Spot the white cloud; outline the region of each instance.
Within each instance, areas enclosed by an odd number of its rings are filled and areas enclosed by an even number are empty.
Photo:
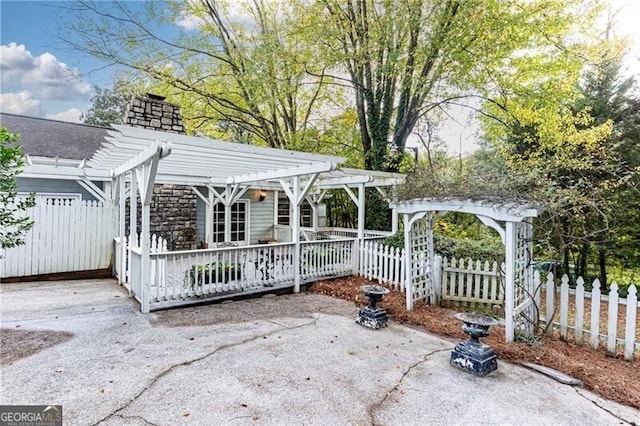
[[[70,109],[60,113],[48,115],[44,116],[48,119],[63,121],[69,122],[80,123],[82,115],[82,111],[75,108]]]
[[[43,100],[60,101],[87,100],[91,94],[90,84],[84,83],[76,70],[72,70],[65,64],[49,53],[44,53],[38,56],[34,56],[24,46],[12,42],[7,45],[0,46],[0,69],[2,73],[2,83],[4,87],[9,87],[13,90],[27,90]]]
[[[227,24],[233,24],[242,26],[246,30],[250,31],[255,25],[255,17],[251,11],[253,7],[252,3],[245,0],[236,0],[221,8],[223,21]],[[175,22],[175,24],[189,31],[197,30],[208,21],[207,19],[198,16],[193,13],[193,9],[201,9],[201,6],[197,2],[193,2],[186,1],[184,6]]]
[[[182,11],[180,14],[180,17],[176,22],[177,25],[187,30],[194,30],[199,29],[202,24],[205,23],[203,19],[194,15],[187,14],[186,12]]]
[[[4,93],[0,94],[0,111],[13,114],[40,117],[44,115],[41,105],[40,100],[33,98],[33,93],[26,91],[22,91],[17,93]]]

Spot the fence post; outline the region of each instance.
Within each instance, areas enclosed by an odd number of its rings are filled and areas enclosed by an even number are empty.
[[[360,253],[362,250],[362,246],[363,242],[357,239],[353,239],[352,242],[352,270],[354,275],[361,275],[360,266],[359,261]]]
[[[569,294],[569,278],[565,273],[562,278],[561,288],[560,303],[560,339],[566,341],[568,334],[568,316]]]
[[[578,277],[576,286],[575,305],[576,308],[575,317],[574,342],[578,345],[582,345],[583,343],[584,312],[584,281],[582,277]]]
[[[628,294],[626,300],[627,305],[626,306],[625,339],[625,347],[624,354],[625,360],[632,361],[634,360],[635,343],[635,333],[637,325],[636,323],[637,313],[637,290],[635,285],[631,284],[628,289]]]
[[[440,304],[442,288],[442,257],[438,255],[435,255],[433,261],[432,281],[431,302],[433,304],[438,305]]]
[[[546,291],[545,314],[545,318],[546,334],[550,336],[553,334],[553,320],[555,313],[555,303],[554,299],[555,293],[555,286],[553,273],[549,272],[547,275]]]
[[[608,313],[607,336],[607,354],[610,356],[615,356],[616,352],[617,340],[616,331],[617,333],[617,318],[619,298],[618,291],[618,286],[615,282],[611,285],[610,290],[608,304]]]
[[[590,335],[591,347],[596,350],[599,348],[600,340],[600,327],[601,291],[600,289],[601,285],[599,279],[595,279],[593,283],[591,303],[591,328]]]

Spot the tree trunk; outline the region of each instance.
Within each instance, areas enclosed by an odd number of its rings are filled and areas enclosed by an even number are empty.
[[[606,262],[606,249],[602,247],[598,249],[599,265],[599,277],[601,284],[601,288],[603,288],[607,287],[607,283]]]

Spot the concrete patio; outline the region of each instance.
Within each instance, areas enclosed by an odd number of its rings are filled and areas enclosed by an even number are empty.
[[[1,327],[12,330],[45,330],[73,333],[70,339],[11,362],[6,356],[8,348],[3,348],[0,404],[62,404],[64,425],[286,424],[355,425],[384,424],[552,424],[556,425],[615,424],[640,424],[640,411],[602,399],[583,388],[565,385],[522,367],[500,362],[498,371],[482,379],[449,366],[448,358],[455,343],[393,322],[388,328],[375,331],[354,324],[357,309],[352,303],[312,294],[278,296],[142,314],[124,290],[112,280],[0,284]]]

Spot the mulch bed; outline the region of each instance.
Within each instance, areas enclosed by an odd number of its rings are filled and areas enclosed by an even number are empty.
[[[614,357],[608,357],[603,347],[597,351],[591,349],[587,346],[579,346],[569,342],[561,341],[558,336],[541,336],[539,341],[532,344],[519,342],[506,343],[503,326],[491,327],[491,335],[482,340],[494,349],[501,360],[514,363],[531,362],[558,370],[583,381],[586,388],[604,398],[616,401],[640,410],[640,363],[638,358],[632,362],[623,360],[622,352]],[[396,290],[391,290],[380,305],[389,313],[394,321],[422,327],[428,332],[461,340],[465,340],[469,337],[463,333],[460,321],[454,318],[455,310],[417,302],[412,312],[406,311],[404,294]],[[360,286],[373,283],[361,277],[348,277],[330,280],[320,281],[312,285],[309,291],[355,302],[356,306],[364,306],[367,302],[360,290]]]

